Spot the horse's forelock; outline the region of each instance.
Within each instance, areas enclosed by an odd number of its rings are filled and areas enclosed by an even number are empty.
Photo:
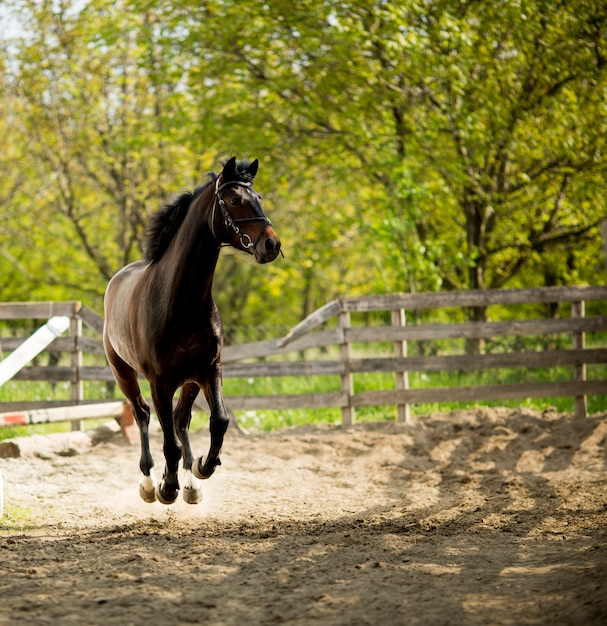
[[[224,178],[223,182],[240,182],[252,184],[255,177],[249,170],[251,162],[245,159],[244,160],[236,161],[234,172],[227,175],[224,171]]]

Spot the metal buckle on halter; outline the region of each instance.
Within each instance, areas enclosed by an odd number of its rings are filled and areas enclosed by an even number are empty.
[[[255,246],[250,236],[246,233],[242,233],[240,234],[239,235],[239,241],[243,248],[248,249]],[[244,240],[245,236],[248,239],[248,243],[245,243]]]

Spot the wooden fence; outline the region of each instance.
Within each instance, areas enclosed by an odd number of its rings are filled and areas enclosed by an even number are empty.
[[[339,380],[338,389],[332,392],[307,394],[231,395],[225,399],[231,410],[341,408],[343,425],[353,424],[356,407],[393,405],[397,407],[397,420],[408,421],[411,404],[422,403],[471,402],[566,396],[575,397],[575,416],[584,418],[587,413],[587,395],[607,395],[607,379],[587,379],[587,366],[607,364],[607,339],[598,333],[607,332],[607,286],[594,286],[402,294],[337,299],[324,306],[305,319],[283,338],[225,347],[222,355],[224,378],[238,378],[331,376]],[[60,315],[70,317],[69,335],[54,340],[48,350],[69,354],[69,362],[55,365],[29,365],[16,374],[15,380],[70,381],[70,401],[0,402],[1,414],[30,412],[28,421],[46,421],[44,412],[64,406],[79,406],[79,420],[85,405],[111,401],[85,397],[82,384],[88,381],[112,381],[111,373],[104,361],[100,337],[102,320],[96,313],[77,302],[0,304],[0,320],[46,319]],[[481,372],[488,369],[554,368],[569,367],[571,379],[558,382],[529,382],[502,384],[410,388],[409,375],[414,372]],[[454,314],[470,307],[493,307],[500,306],[502,321],[433,323],[427,321],[447,307]],[[371,373],[388,374],[392,382],[383,389],[355,393],[355,376]],[[461,353],[461,346],[465,340],[492,340],[496,338],[509,338],[499,349],[478,354]],[[503,346],[513,344],[512,338],[526,338],[531,335],[559,345],[555,348],[504,350]],[[412,346],[460,341],[460,353],[410,354]],[[529,314],[532,305],[560,303],[569,317],[541,318]],[[19,347],[22,338],[1,337],[0,346],[4,354]],[[585,316],[585,304],[593,302],[599,314]],[[84,364],[83,355],[94,355],[100,364]],[[586,337],[592,333],[593,347],[586,347]],[[41,419],[32,417],[42,409]]]

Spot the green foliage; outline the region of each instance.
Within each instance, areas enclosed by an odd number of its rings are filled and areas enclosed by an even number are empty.
[[[285,258],[261,269],[239,255],[224,255],[217,273],[216,295],[228,327],[244,323],[285,327],[337,295],[386,292],[605,282],[606,277],[598,226],[605,215],[607,13],[598,1],[470,3],[451,0],[388,2],[307,0],[303,3],[179,2],[120,0],[41,2],[33,0],[0,1],[0,10],[14,13],[24,30],[0,46],[0,136],[2,140],[0,191],[0,300],[81,299],[98,310],[108,278],[123,264],[140,257],[148,216],[172,194],[197,185],[230,154],[261,159],[257,186],[284,245]]]

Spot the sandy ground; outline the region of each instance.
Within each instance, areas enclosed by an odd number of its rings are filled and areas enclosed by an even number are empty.
[[[476,411],[426,416],[405,427],[392,423],[362,424],[345,431],[338,427],[309,427],[245,436],[229,431],[224,448],[223,465],[205,485],[202,505],[143,503],[138,496],[138,445],[129,446],[118,436],[85,450],[56,449],[41,442],[18,458],[0,458],[5,485],[5,509],[12,512],[0,520],[0,624],[176,625],[311,624],[326,625],[607,624],[607,414],[580,421],[551,413],[480,409]],[[158,471],[163,467],[161,435],[155,432],[152,443]],[[203,430],[192,437],[198,451],[206,451],[208,435]]]

